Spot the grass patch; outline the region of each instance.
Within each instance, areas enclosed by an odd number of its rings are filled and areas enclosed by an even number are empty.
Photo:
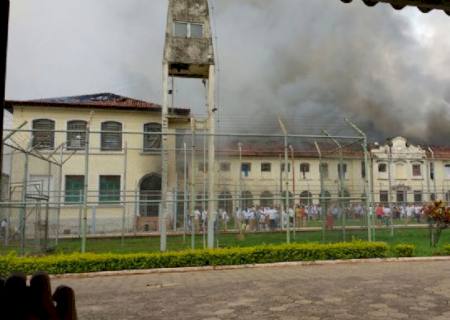
[[[394,237],[391,237],[389,229],[380,229],[376,231],[376,240],[385,242],[391,246],[408,243],[415,246],[415,250],[414,254],[417,256],[431,256],[439,252],[445,254],[443,249],[445,245],[450,244],[450,229],[444,230],[442,234],[439,248],[430,248],[428,229],[396,229],[394,233]],[[121,238],[105,239],[87,239],[87,251],[93,253],[139,253],[144,252],[148,253],[159,252],[159,237],[137,237],[135,238],[126,238],[122,246]],[[235,234],[218,234],[216,243],[221,248],[246,247],[273,244],[282,244],[286,242],[286,233],[282,232],[275,232],[273,233],[252,233],[246,234],[244,240],[239,240]],[[344,241],[363,240],[367,240],[367,232],[362,230],[347,230],[344,238],[341,231],[336,230],[326,232],[324,243],[335,243]],[[191,239],[189,234],[184,241],[182,236],[168,236],[168,251],[179,251],[186,250],[191,248]],[[322,242],[322,234],[319,230],[312,232],[297,232],[295,240],[291,234],[291,243],[299,243]],[[79,252],[80,248],[80,239],[71,239],[69,240],[61,240],[59,246],[55,248],[53,254],[58,253],[68,253]],[[4,255],[10,252],[20,252],[17,242],[6,248],[0,247],[0,254]],[[203,236],[197,235],[195,239],[195,244],[197,249],[203,248]],[[32,243],[27,248],[27,254],[34,254]]]

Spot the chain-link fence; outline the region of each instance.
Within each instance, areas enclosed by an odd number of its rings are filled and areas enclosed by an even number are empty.
[[[85,122],[70,123],[69,130],[49,130],[43,122],[33,130],[18,129],[8,131],[4,140],[5,150],[4,187],[1,208],[1,229],[4,251],[16,250],[22,253],[61,250],[73,251],[89,249],[93,246],[120,246],[125,251],[159,249],[160,227],[165,222],[168,236],[168,249],[211,247],[211,232],[214,247],[309,240],[318,241],[343,241],[359,238],[373,240],[375,226],[392,229],[424,223],[420,205],[433,198],[446,196],[422,186],[420,198],[416,187],[393,190],[386,196],[374,180],[372,171],[377,165],[368,152],[367,142],[363,134],[356,131],[356,135],[332,135],[325,131],[317,135],[268,134],[264,135],[219,133],[214,136],[214,158],[212,162],[208,155],[210,144],[208,131],[197,125],[167,132],[168,172],[165,180],[161,168],[161,126],[156,123],[145,124],[143,132],[126,132],[118,122],[103,122],[99,131],[90,130]],[[167,193],[163,198],[161,191],[163,181],[167,181]]]

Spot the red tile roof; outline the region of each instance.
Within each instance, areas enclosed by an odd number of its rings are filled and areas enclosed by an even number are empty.
[[[70,107],[91,108],[114,109],[123,109],[156,112],[161,112],[161,105],[118,95],[110,93],[101,93],[97,94],[75,96],[54,98],[47,98],[43,99],[19,101],[17,100],[10,100],[6,101],[6,107],[11,110],[16,106],[48,107]],[[174,114],[181,115],[190,115],[190,109],[180,108],[172,108],[168,111],[172,111]]]

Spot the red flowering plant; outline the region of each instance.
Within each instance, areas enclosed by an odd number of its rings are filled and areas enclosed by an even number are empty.
[[[450,207],[448,207],[441,201],[436,201],[429,205],[424,207],[424,214],[426,215],[430,230],[430,245],[435,248],[439,241],[442,231],[450,226]]]

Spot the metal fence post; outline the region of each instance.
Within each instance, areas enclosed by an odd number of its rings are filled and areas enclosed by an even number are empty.
[[[81,251],[83,254],[86,250],[87,225],[88,198],[88,192],[89,182],[88,184],[89,176],[89,155],[90,133],[90,120],[86,126],[85,154],[85,160],[84,167],[85,165],[84,180],[84,185],[83,212],[81,228],[81,237],[82,235],[81,244]]]
[[[123,173],[123,185],[122,189],[123,195],[122,197],[123,201],[122,207],[123,205],[122,216],[122,221],[121,240],[121,246],[124,246],[125,230],[125,226],[127,207],[127,197],[126,193],[127,187],[127,174],[128,154],[128,150],[127,141],[125,141],[124,150],[124,161],[123,166],[124,164]]]

